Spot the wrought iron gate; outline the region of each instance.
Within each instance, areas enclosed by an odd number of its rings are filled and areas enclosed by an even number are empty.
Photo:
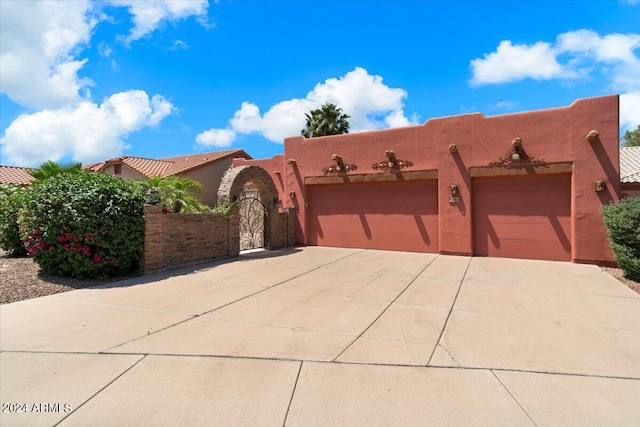
[[[240,217],[239,223],[240,245],[240,250],[246,250],[264,247],[264,229],[266,209],[260,200],[255,197],[245,195],[238,202]]]

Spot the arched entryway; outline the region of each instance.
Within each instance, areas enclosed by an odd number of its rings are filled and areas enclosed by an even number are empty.
[[[223,177],[218,192],[218,201],[223,203],[230,201],[234,203],[231,213],[232,217],[231,225],[234,229],[230,234],[237,235],[238,250],[244,250],[253,247],[263,247],[267,249],[272,249],[284,246],[277,237],[279,233],[283,233],[280,215],[285,215],[278,212],[278,193],[275,185],[270,175],[263,169],[257,166],[249,165],[230,168]],[[256,229],[262,229],[256,233]]]

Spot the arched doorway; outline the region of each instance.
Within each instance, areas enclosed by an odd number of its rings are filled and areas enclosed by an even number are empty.
[[[231,211],[232,219],[230,233],[230,240],[235,240],[237,235],[238,251],[248,249],[256,244],[267,249],[272,249],[283,246],[274,243],[271,237],[278,233],[278,224],[279,218],[278,207],[278,193],[275,185],[270,175],[263,169],[257,166],[249,165],[230,168],[223,177],[218,192],[218,202],[235,202]],[[256,234],[257,229],[263,230]],[[241,236],[241,230],[246,236]]]

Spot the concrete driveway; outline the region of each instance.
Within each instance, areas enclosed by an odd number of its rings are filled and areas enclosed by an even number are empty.
[[[235,259],[1,306],[1,425],[245,425],[290,426],[363,425],[530,425],[623,426],[640,425],[640,297],[597,267],[555,262],[466,257],[337,248],[305,247],[246,255]]]

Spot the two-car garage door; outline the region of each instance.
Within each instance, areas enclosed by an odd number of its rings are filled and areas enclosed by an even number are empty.
[[[308,244],[313,245],[424,252],[438,252],[439,238],[437,184],[437,180],[425,180],[311,185],[307,187],[309,204],[308,209]]]

